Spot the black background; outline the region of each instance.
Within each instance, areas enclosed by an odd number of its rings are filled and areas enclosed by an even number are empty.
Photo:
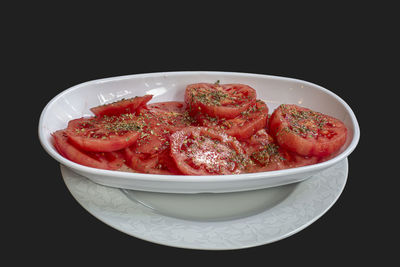
[[[23,123],[24,129],[5,133],[20,140],[18,153],[12,152],[8,157],[16,174],[3,178],[14,183],[2,189],[10,195],[5,206],[8,241],[8,251],[20,255],[11,257],[13,261],[28,260],[33,263],[66,263],[119,264],[123,262],[133,264],[149,264],[161,259],[162,263],[204,264],[232,262],[242,264],[342,264],[351,259],[359,262],[382,263],[393,258],[394,247],[389,245],[390,240],[398,238],[398,232],[392,224],[398,208],[387,206],[398,201],[389,191],[392,186],[378,182],[377,179],[388,179],[394,175],[386,168],[376,167],[389,165],[391,158],[377,142],[376,135],[383,125],[383,118],[376,116],[377,105],[394,92],[375,76],[386,69],[387,64],[399,62],[388,51],[393,45],[392,18],[384,7],[353,7],[319,6],[317,10],[304,12],[296,7],[286,8],[229,6],[221,7],[196,5],[173,7],[158,3],[154,6],[143,6],[111,8],[104,6],[108,11],[80,7],[58,6],[14,9],[15,16],[7,22],[15,23],[15,28],[6,31],[7,76],[12,82],[10,99],[19,99],[17,123],[14,118],[11,123],[19,128]],[[359,145],[349,158],[349,177],[344,192],[334,206],[320,219],[299,233],[278,242],[249,249],[216,252],[174,248],[143,241],[120,232],[102,223],[83,209],[73,198],[63,183],[58,163],[45,153],[38,140],[37,127],[41,110],[58,93],[76,84],[95,79],[131,74],[175,70],[210,70],[246,72],[284,76],[306,80],[320,85],[338,94],[352,107],[360,123],[361,137]],[[20,150],[25,151],[23,159],[20,155]],[[29,124],[29,138],[25,129]]]

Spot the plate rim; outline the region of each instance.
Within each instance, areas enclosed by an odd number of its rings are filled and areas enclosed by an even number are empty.
[[[337,201],[343,192],[347,182],[348,176],[348,158],[344,159],[327,170],[331,169],[340,164],[343,164],[344,173],[340,178],[342,181],[341,185],[336,191],[333,198],[328,205],[324,206],[322,211],[321,211],[309,220],[297,227],[275,238],[268,240],[257,241],[250,244],[228,247],[211,247],[191,246],[186,244],[182,245],[174,243],[163,242],[146,237],[137,233],[127,231],[121,227],[114,225],[98,214],[83,203],[83,202],[72,189],[64,174],[69,171],[83,178],[88,182],[108,189],[117,191],[136,206],[134,209],[140,209],[145,210],[148,215],[155,217],[163,217],[169,220],[174,220],[188,224],[203,223],[199,221],[194,221],[176,218],[160,214],[139,203],[135,203],[127,198],[120,189],[101,185],[96,183],[85,177],[78,174],[72,169],[60,164],[60,167],[63,180],[66,186],[73,197],[84,209],[97,219],[110,227],[135,238],[160,245],[186,249],[205,250],[235,250],[255,247],[265,245],[276,242],[291,236],[301,231],[311,225],[325,214]],[[213,222],[206,222],[209,223],[228,223],[236,221],[242,221],[246,222],[249,218],[256,216],[263,216],[263,214],[271,210],[267,210],[257,214],[238,219]],[[313,178],[317,180],[317,177],[312,177],[299,183],[310,183]]]

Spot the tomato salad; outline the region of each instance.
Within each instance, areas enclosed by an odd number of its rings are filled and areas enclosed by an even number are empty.
[[[175,101],[155,103],[147,103],[152,99],[152,95],[139,96],[91,108],[94,116],[75,119],[69,122],[67,128],[53,133],[54,146],[61,155],[76,163],[95,168],[155,174],[190,175],[224,175],[278,170],[314,164],[328,159],[340,150],[346,140],[347,130],[342,121],[324,114],[292,104],[282,104],[269,115],[269,109],[265,102],[257,98],[256,90],[245,84],[220,84],[218,80],[216,83],[201,83],[191,84],[186,87],[184,101]]]

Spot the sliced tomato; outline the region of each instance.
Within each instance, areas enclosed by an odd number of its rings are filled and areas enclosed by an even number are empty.
[[[165,102],[161,102],[149,104],[146,106],[150,109],[153,109],[163,111],[180,113],[184,113],[186,110],[186,103],[181,101],[169,101]]]
[[[53,133],[52,135],[54,139],[54,145],[58,152],[63,156],[70,160],[79,164],[95,168],[105,169],[112,170],[116,170],[120,168],[125,162],[124,158],[120,152],[113,152],[109,153],[105,152],[88,152],[81,150],[70,143],[67,135],[64,130],[60,130]]]
[[[133,146],[135,152],[140,153],[156,154],[161,152],[168,148],[169,148],[169,140],[170,132],[164,128],[150,128],[144,128],[141,133],[139,138]]]
[[[160,139],[161,144],[165,142],[165,136],[168,136],[173,132],[182,128],[190,126],[193,120],[190,116],[187,110],[185,110],[185,106],[183,102],[165,102],[148,105],[146,108],[139,109],[134,119],[143,124],[141,137],[139,138],[138,143],[142,143],[141,142],[143,136],[147,139],[154,139],[152,140]],[[161,138],[154,137],[154,135],[159,137]]]
[[[126,159],[125,161],[125,156],[123,150],[118,150],[120,151],[106,152],[91,152],[94,153],[100,153],[104,156],[108,163],[110,169],[114,170],[118,170],[119,169],[123,166],[125,165]]]
[[[249,171],[252,172],[271,171],[304,166],[314,164],[319,162],[319,158],[314,156],[312,157],[307,157],[299,155],[293,152],[287,150],[278,145],[272,137],[267,133],[265,129],[260,130],[244,143],[243,147],[244,147],[251,160],[251,166],[249,166]]]
[[[257,132],[257,131],[266,127],[268,114],[268,108],[265,102],[257,100],[255,104],[251,106],[247,110],[243,112],[238,116],[232,119],[219,119],[202,113],[198,113],[195,117],[200,125],[212,128],[216,128],[223,131],[229,135],[237,138],[240,140],[244,140],[250,137]]]
[[[145,108],[147,109],[141,109],[135,117],[134,120],[141,126],[140,133],[137,141],[133,146],[135,152],[140,153],[145,153],[154,154],[164,150],[169,147],[169,137],[172,132],[176,130],[187,126],[187,124],[183,123],[181,113],[171,112],[150,108],[151,109]]]
[[[248,162],[248,158],[245,154],[243,149],[238,141],[224,133],[220,132],[204,127],[187,127],[172,134],[170,138],[171,144],[171,155],[180,171],[185,174],[194,175],[207,175],[230,174],[235,174],[243,172]]]
[[[287,168],[292,168],[305,166],[312,165],[318,163],[322,161],[322,158],[314,156],[302,156],[297,154],[293,152],[289,152],[288,150],[288,159],[289,159],[286,164]]]
[[[248,85],[240,84],[196,83],[196,84],[187,85],[185,93],[185,100],[191,113],[201,112],[213,117],[231,119],[240,115],[240,113],[245,111],[256,102],[256,91]]]
[[[278,170],[282,169],[287,168],[287,164],[290,159],[290,155],[286,151],[276,144],[273,138],[267,133],[265,129],[261,129],[256,133],[248,140],[244,143],[245,150],[250,159],[252,164],[249,168],[249,172],[256,172]]]
[[[173,175],[177,175],[181,174],[181,173],[176,166],[174,161],[169,154],[169,149],[155,154],[136,152],[134,147],[129,147],[124,150],[127,163],[128,166],[137,171],[144,173],[154,174]]]
[[[139,136],[140,125],[132,119],[134,117],[126,115],[127,116],[104,116],[101,118],[97,117],[83,118],[72,120],[69,123],[66,132],[72,143],[81,149],[86,151],[99,152],[108,152],[120,150],[133,144]]]
[[[98,106],[90,109],[96,116],[101,117],[105,115],[108,116],[116,116],[122,114],[130,113],[134,113],[139,107],[143,106],[152,99],[152,95],[146,95],[141,97],[137,96],[132,98],[127,99],[123,99],[112,103]]]
[[[330,116],[295,105],[281,105],[272,114],[269,124],[269,131],[276,139],[279,145],[291,151],[303,156],[315,156],[320,157],[329,155],[339,150],[341,146],[346,142],[347,130],[344,124],[339,120]]]
[[[186,127],[190,126],[194,120],[190,116],[185,102],[177,101],[169,101],[167,102],[161,102],[148,105],[147,104],[147,108],[152,115],[152,116],[157,118],[158,126],[164,127],[171,131],[174,131]]]
[[[173,132],[182,128],[190,126],[193,122],[193,118],[190,116],[188,111],[183,112],[165,111],[150,109],[150,113],[151,112],[153,116],[157,118],[157,127],[165,129],[171,132]]]

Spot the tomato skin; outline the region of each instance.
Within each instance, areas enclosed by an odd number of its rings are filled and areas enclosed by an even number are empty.
[[[245,111],[256,102],[256,91],[248,85],[240,84],[222,84],[200,83],[195,84],[191,84],[186,87],[185,96],[185,101],[192,115],[197,112],[201,112],[207,114],[212,117],[231,119],[239,116],[241,112]]]
[[[302,156],[297,154],[293,152],[288,152],[288,162],[286,163],[286,167],[289,168],[293,168],[306,166],[315,164],[321,162],[321,160],[322,158],[314,156]]]
[[[165,102],[160,104],[150,105],[145,108],[140,109],[136,115],[135,121],[136,119],[139,124],[143,125],[139,138],[133,146],[136,152],[141,153],[147,153],[154,154],[169,148],[169,136],[174,132],[190,125],[190,124],[187,112],[183,112],[182,103],[169,103],[164,106]]]
[[[232,119],[222,119],[214,118],[202,113],[198,113],[195,117],[201,126],[203,126],[220,130],[231,136],[233,136],[240,140],[245,140],[249,138],[259,130],[265,128],[267,124],[268,110],[266,103],[258,99],[255,104],[249,107],[249,109],[243,112],[238,116]]]
[[[249,172],[257,172],[278,170],[286,168],[288,157],[287,152],[276,144],[274,139],[267,133],[265,129],[260,129],[262,130],[257,131],[253,136],[244,142],[243,146],[252,163],[249,167]]]
[[[135,132],[136,126],[133,121],[120,121],[120,119],[104,118],[91,117],[89,118],[81,118],[69,121],[66,133],[74,145],[85,151],[98,152],[110,152],[120,150],[134,143],[140,135],[136,130]],[[112,121],[106,121],[110,119]]]
[[[164,102],[160,103],[156,103],[148,106],[146,111],[142,110],[141,112],[147,116],[148,118],[152,119],[155,125],[154,129],[157,128],[162,128],[168,131],[173,132],[182,128],[190,126],[193,122],[193,118],[189,114],[189,113],[186,109],[186,105],[182,102]]]
[[[183,174],[194,175],[206,175],[233,174],[243,172],[248,160],[239,142],[224,133],[220,132],[204,127],[187,127],[172,134],[170,138],[171,144],[171,156],[175,161],[178,168]]]
[[[271,135],[268,134],[265,129],[260,130],[250,138],[244,142],[243,146],[252,162],[248,169],[249,172],[259,172],[279,170],[291,168],[300,167],[317,163],[321,160],[317,157],[305,157],[297,154],[293,152],[289,151],[278,145]]]
[[[123,99],[119,101],[104,105],[97,106],[90,109],[93,113],[94,114],[99,117],[106,116],[117,116],[121,114],[132,113],[134,113],[139,107],[143,106],[152,99],[153,95],[147,95],[139,97],[139,96],[127,99]]]
[[[162,111],[180,113],[184,113],[186,110],[187,106],[185,102],[179,101],[165,101],[167,102],[162,102],[152,103],[147,105],[147,108],[151,110],[158,110]]]
[[[165,143],[168,142],[168,138],[164,135],[158,130],[153,131],[153,129],[151,133],[150,130],[145,136],[141,137],[139,137],[135,144],[131,145],[133,146],[135,152],[140,153],[156,154],[165,149],[168,147]]]
[[[124,163],[124,159],[121,155],[116,152],[109,153],[89,152],[83,151],[76,147],[70,143],[67,135],[64,130],[59,130],[52,134],[54,142],[54,146],[61,155],[70,160],[79,164],[95,168],[111,170],[116,170],[120,168]]]
[[[295,105],[280,105],[273,113],[269,121],[269,131],[281,146],[291,151],[303,156],[312,156],[323,157],[331,154],[337,151],[342,147],[346,140],[347,134],[347,129],[343,123],[339,120],[330,116]]]
[[[125,154],[124,156],[123,150],[118,150],[120,151],[106,152],[100,153],[103,154],[108,163],[109,169],[113,170],[117,170],[124,166],[126,161],[125,158]]]
[[[156,154],[143,153],[135,151],[135,148],[129,147],[124,149],[125,156],[126,160],[128,166],[135,170],[139,172],[152,174],[175,175],[180,175],[181,173],[176,166],[174,161],[169,154],[169,149]]]

